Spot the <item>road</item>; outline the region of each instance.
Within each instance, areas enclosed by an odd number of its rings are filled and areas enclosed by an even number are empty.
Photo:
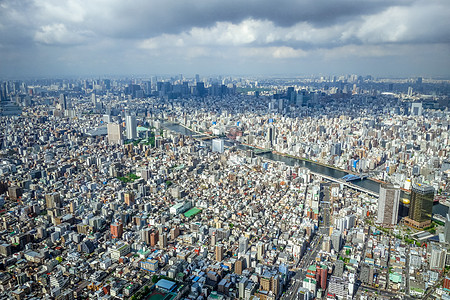
[[[405,266],[406,274],[405,291],[405,295],[409,296],[410,294],[409,288],[410,286],[410,275],[409,271],[410,265],[410,247],[408,244],[406,247],[406,262]]]
[[[361,285],[359,288],[363,290],[366,290],[378,293],[378,295],[385,297],[389,297],[391,299],[396,299],[400,298],[400,295],[397,293],[390,292],[385,290],[382,290],[378,288],[370,287],[372,286]]]
[[[292,300],[296,299],[298,289],[303,285],[303,280],[306,276],[306,267],[310,266],[312,262],[315,258],[317,254],[320,250],[322,242],[322,235],[316,235],[311,242],[312,247],[310,251],[307,251],[300,261],[296,264],[295,268],[299,268],[298,269],[295,276],[291,279],[293,284],[292,285],[281,298],[283,300]]]
[[[439,280],[438,280],[432,288],[428,288],[429,291],[426,293],[422,299],[425,300],[429,297],[430,297],[433,292],[435,292],[438,286],[442,285],[445,277],[445,275]]]

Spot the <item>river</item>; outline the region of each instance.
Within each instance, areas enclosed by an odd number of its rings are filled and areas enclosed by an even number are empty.
[[[257,155],[270,160],[284,162],[286,165],[303,167],[307,168],[313,172],[332,177],[338,179],[350,173],[339,170],[312,162],[296,158],[289,157],[269,152],[268,153],[258,154]],[[352,183],[359,186],[377,193],[379,193],[380,187],[380,183],[369,179],[360,180],[352,181]],[[191,136],[199,134],[176,123],[164,123],[162,127],[177,132],[183,135]],[[445,217],[449,209],[449,207],[439,203],[433,206],[433,214],[438,214]],[[402,191],[401,197],[404,198],[410,199],[410,194]],[[404,212],[408,210],[408,206],[401,204],[400,210]],[[239,148],[244,149],[251,148],[240,144]],[[230,146],[232,142],[225,142],[225,146]]]

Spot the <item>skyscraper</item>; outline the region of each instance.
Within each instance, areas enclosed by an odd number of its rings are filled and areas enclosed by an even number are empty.
[[[60,94],[59,103],[61,107],[62,110],[66,110],[68,109],[68,105],[66,95],[62,94]]]
[[[400,189],[391,184],[382,184],[380,187],[378,206],[377,223],[389,225],[393,225],[397,224],[398,214],[400,199]]]
[[[121,144],[123,139],[122,130],[121,125],[119,124],[112,123],[108,123],[107,128],[108,140],[110,144]]]
[[[267,140],[271,145],[275,143],[276,133],[275,135],[276,129],[272,126],[270,126],[267,131],[267,137],[266,135]]]
[[[133,139],[137,138],[136,122],[136,118],[135,116],[127,115],[126,118],[126,133],[127,139]]]
[[[413,184],[411,192],[411,199],[409,213],[408,217],[405,218],[405,222],[409,225],[416,228],[422,228],[426,227],[431,224],[432,211],[434,195],[434,188],[428,185],[422,184]]]

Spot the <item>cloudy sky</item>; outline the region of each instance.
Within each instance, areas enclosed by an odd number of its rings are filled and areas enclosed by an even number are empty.
[[[0,77],[79,75],[83,76],[159,74],[216,74],[247,75],[338,74],[351,73],[381,76],[450,76],[450,0],[269,0],[93,0],[0,0]]]

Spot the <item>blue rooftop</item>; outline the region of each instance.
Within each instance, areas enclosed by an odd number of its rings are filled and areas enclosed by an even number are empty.
[[[160,279],[156,284],[156,288],[161,289],[166,291],[170,291],[175,287],[176,283],[173,282],[165,279]]]

